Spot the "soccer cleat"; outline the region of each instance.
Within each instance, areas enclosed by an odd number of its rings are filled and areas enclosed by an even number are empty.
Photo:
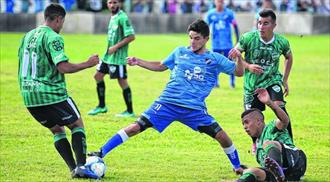
[[[130,117],[135,117],[135,114],[134,113],[130,113],[127,111],[125,111],[121,113],[114,115],[117,117],[121,117],[125,118]]]
[[[93,151],[95,152],[90,152],[86,155],[91,156],[96,156],[102,158],[102,154],[101,151]]]
[[[71,176],[72,174],[72,178],[84,178],[95,179],[99,179],[99,176],[98,176],[93,172],[88,169],[84,166],[81,166],[77,167],[73,170]]]
[[[96,108],[89,111],[88,114],[89,115],[96,115],[100,113],[106,113],[108,110],[106,106],[105,107],[101,107],[97,106]]]
[[[274,176],[276,178],[277,182],[283,182],[285,180],[285,176],[282,168],[274,159],[267,157],[265,160],[265,166]]]

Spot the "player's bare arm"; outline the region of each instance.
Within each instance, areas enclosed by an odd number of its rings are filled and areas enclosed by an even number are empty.
[[[288,80],[292,65],[293,61],[293,57],[291,52],[289,53],[285,56],[284,65],[284,73],[283,78],[284,92],[284,96],[288,96],[289,94],[289,89]]]
[[[256,64],[250,64],[243,60],[242,62],[245,69],[247,69],[251,72],[257,74],[262,74],[263,72],[263,68],[260,66]],[[228,57],[232,59],[237,57],[237,56],[241,55],[242,51],[239,50],[237,44],[235,47],[231,49],[228,55],[229,55]]]
[[[276,104],[271,100],[269,95],[266,89],[262,88],[259,88],[254,92],[258,94],[258,96],[257,96],[259,100],[273,110],[277,117],[278,118],[276,122],[276,127],[280,130],[284,129],[288,126],[289,122],[289,118],[287,114]]]
[[[147,61],[134,57],[128,57],[127,59],[127,63],[131,66],[133,66],[137,65],[146,69],[153,71],[164,71],[168,69],[168,68],[159,61],[155,61],[151,62]]]
[[[99,58],[97,54],[93,54],[95,55],[90,56],[88,60],[84,62],[77,64],[75,64],[67,62],[61,62],[57,65],[57,69],[62,73],[74,73],[90,67],[92,67],[98,64],[99,62]]]
[[[232,55],[236,57],[232,57],[232,59],[236,59],[237,61],[235,73],[235,75],[240,77],[243,76],[244,72],[244,68],[243,59],[241,54],[239,51],[234,54]]]
[[[108,52],[108,54],[111,54],[117,51],[120,47],[125,46],[125,45],[130,43],[131,42],[135,40],[135,35],[131,35],[129,36],[124,38],[124,39],[113,46],[109,47]]]

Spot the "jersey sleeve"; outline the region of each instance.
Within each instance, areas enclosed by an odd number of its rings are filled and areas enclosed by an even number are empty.
[[[204,21],[209,25],[211,23],[210,20],[210,12],[209,10],[206,14],[205,18],[204,16]]]
[[[61,62],[66,61],[68,61],[68,57],[65,55],[64,50],[64,41],[62,37],[60,36],[56,36],[52,38],[51,37],[48,43],[48,47],[50,52],[50,55],[54,64],[56,65]]]
[[[130,21],[129,20],[127,16],[124,16],[124,18],[120,19],[120,23],[123,29],[123,30],[124,37],[131,36],[129,35],[133,35],[135,34],[133,26],[132,26]]]
[[[175,64],[175,60],[177,52],[179,52],[179,48],[176,48],[176,49],[172,51],[168,57],[162,61],[163,66],[164,65],[171,70],[174,68]]]
[[[240,51],[244,51],[242,52],[246,51],[247,36],[247,34],[243,34],[245,35],[241,36],[237,44],[237,47]]]
[[[283,44],[283,49],[282,54],[285,56],[289,54],[290,52],[291,54],[291,50],[289,42],[287,39],[284,39]]]
[[[227,75],[233,74],[234,74],[234,73],[236,69],[236,65],[235,63],[224,56],[220,54],[217,54],[216,52],[216,57],[219,63],[218,72],[219,73],[223,72],[224,73],[229,74]]]

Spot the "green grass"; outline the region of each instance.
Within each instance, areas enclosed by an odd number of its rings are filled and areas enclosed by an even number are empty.
[[[121,181],[129,182],[144,181],[203,181],[207,182],[226,181],[232,181],[237,178],[232,172],[230,164],[226,156],[219,147],[218,143],[207,136],[193,131],[179,123],[175,123],[161,134],[152,129],[132,138],[118,148],[112,151],[105,159],[108,169],[103,180],[116,182]],[[8,33],[0,33],[1,58],[0,65],[1,78],[0,129],[0,181],[71,181],[68,169],[54,148],[52,134],[33,119],[24,106],[18,89],[17,76],[17,50],[22,34]],[[301,38],[296,36],[288,36],[294,54],[294,62],[289,82],[291,94],[286,98],[288,111],[292,121],[295,144],[306,152],[308,160],[308,166],[305,181],[330,181],[330,170],[329,74],[329,35],[322,36],[305,36]],[[106,79],[106,101],[111,111],[105,114],[93,117],[86,115],[87,111],[97,105],[97,97],[93,77],[95,67],[75,74],[66,75],[68,91],[78,106],[85,124],[89,151],[97,149],[106,142],[108,138],[114,134],[120,129],[135,120],[129,119],[116,119],[113,114],[123,111],[125,107],[120,88],[115,80]],[[242,78],[237,78],[237,89],[230,89],[228,85],[229,76],[221,75],[221,89],[215,89],[207,100],[209,113],[214,116],[231,137],[238,149],[242,163],[252,166],[256,166],[255,158],[249,152],[251,144],[251,140],[245,133],[240,122],[240,114],[242,110]],[[162,91],[169,77],[169,71],[160,73],[148,71],[137,67],[129,67],[129,83],[133,92],[134,109],[136,113],[140,113],[147,109]],[[150,60],[160,60],[166,57],[176,46],[189,44],[188,36],[179,34],[171,35],[137,35],[135,41],[131,44],[129,54]],[[66,52],[72,62],[81,62],[93,53],[103,54],[106,44],[106,35],[69,35],[64,35]],[[275,117],[268,108],[265,119],[270,120]]]

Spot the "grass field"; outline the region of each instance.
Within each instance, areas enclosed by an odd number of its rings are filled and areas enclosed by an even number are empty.
[[[237,178],[232,172],[230,163],[223,151],[219,149],[218,143],[207,136],[197,133],[178,123],[175,123],[161,134],[152,129],[132,138],[108,155],[105,159],[108,169],[103,181],[126,182],[147,181],[158,182],[187,181],[185,182],[201,181],[205,182],[232,181]],[[0,33],[1,56],[0,61],[1,86],[0,121],[0,181],[71,181],[67,167],[55,150],[51,133],[33,119],[23,105],[22,99],[18,89],[17,76],[17,50],[22,34]],[[308,167],[304,181],[330,181],[330,157],[329,84],[330,44],[329,35],[322,36],[288,36],[294,54],[294,63],[289,82],[291,94],[286,98],[287,106],[292,122],[295,144],[304,150],[308,159]],[[115,113],[121,112],[125,109],[121,91],[116,81],[106,80],[106,102],[111,111],[105,114],[92,117],[87,115],[87,111],[97,105],[96,85],[93,80],[95,67],[75,74],[66,75],[68,91],[75,101],[79,108],[86,127],[88,147],[88,151],[96,150],[121,128],[135,120],[129,119],[119,119],[114,117]],[[209,113],[214,116],[231,137],[239,152],[242,163],[252,166],[256,166],[255,158],[250,153],[251,140],[245,133],[240,122],[240,114],[242,110],[242,78],[237,78],[237,88],[229,89],[228,76],[221,75],[221,88],[213,90],[207,101]],[[147,109],[162,91],[169,77],[169,71],[160,73],[148,71],[137,67],[129,67],[129,81],[133,94],[133,100],[135,112],[140,113]],[[150,60],[160,60],[166,57],[177,45],[188,45],[188,38],[184,35],[172,35],[138,35],[135,41],[131,45],[129,54]],[[102,55],[106,45],[105,35],[69,35],[64,35],[66,52],[72,62],[79,62],[86,59],[90,54],[95,53]],[[275,117],[268,108],[266,112],[266,120],[270,120]]]

